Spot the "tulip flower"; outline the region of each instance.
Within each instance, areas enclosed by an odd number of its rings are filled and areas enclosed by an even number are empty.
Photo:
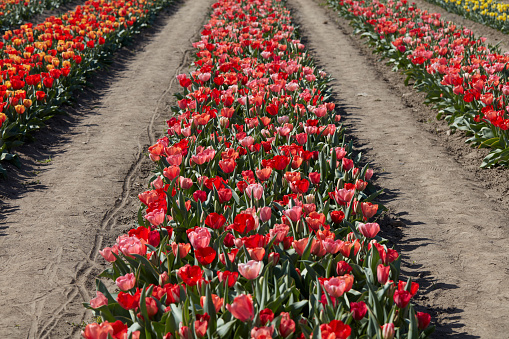
[[[345,324],[339,320],[333,320],[329,323],[320,325],[321,336],[323,339],[333,338],[338,339],[346,339],[351,335],[351,330],[350,326]]]
[[[102,306],[107,305],[108,305],[108,300],[106,296],[101,292],[100,291],[96,291],[96,298],[91,299],[89,304],[92,308],[96,309]]]
[[[385,339],[393,339],[395,334],[395,327],[393,323],[387,323],[382,326],[381,325],[382,334],[382,338]]]
[[[417,311],[416,316],[418,323],[418,328],[421,330],[423,330],[427,328],[431,320],[431,316],[429,314],[422,312],[418,312]]]
[[[377,277],[378,281],[381,285],[385,285],[388,280],[390,271],[390,266],[384,266],[383,264],[379,264],[377,268]]]
[[[366,220],[372,217],[376,214],[378,207],[378,205],[374,204],[370,203],[372,202],[366,202],[368,203],[363,202],[362,204],[361,202],[361,208],[363,215],[365,219]]]
[[[131,289],[135,286],[136,280],[134,273],[128,273],[127,275],[121,276],[118,277],[115,282],[118,288],[123,291],[127,291]]]
[[[329,279],[324,282],[324,288],[330,296],[335,297],[341,297],[344,293],[349,291],[352,287],[354,279],[352,275],[347,274],[340,277],[333,277]]]
[[[396,290],[393,298],[396,305],[401,309],[405,308],[408,304],[409,303],[412,296],[413,295],[409,292],[404,290]]]
[[[252,280],[257,278],[261,270],[262,266],[263,265],[261,261],[251,260],[249,260],[246,264],[242,263],[238,264],[238,269],[240,274],[249,280]]]
[[[211,235],[208,229],[201,227],[196,227],[195,229],[186,231],[190,242],[193,247],[193,248],[198,249],[208,247],[211,239]]]
[[[358,225],[358,229],[361,233],[361,234],[367,238],[373,238],[379,233],[380,229],[380,227],[378,223],[369,223],[363,224],[365,223],[359,223]]]
[[[367,307],[365,303],[366,302],[361,301],[359,302],[351,302],[350,305],[350,310],[354,319],[354,320],[359,321],[366,315],[367,311]]]
[[[259,200],[262,198],[263,192],[264,190],[262,185],[258,184],[251,184],[246,187],[245,192],[248,196],[250,199],[251,197],[255,200]]]
[[[234,298],[233,304],[227,304],[226,307],[228,311],[232,313],[233,316],[243,322],[254,319],[254,309],[253,302],[252,298],[250,294],[246,295],[242,294]]]

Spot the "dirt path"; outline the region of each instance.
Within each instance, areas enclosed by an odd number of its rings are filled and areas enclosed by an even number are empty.
[[[114,238],[134,225],[132,221],[139,205],[136,196],[145,184],[149,166],[144,166],[146,147],[155,141],[156,133],[164,130],[165,117],[161,114],[173,100],[172,92],[178,90],[175,75],[186,70],[192,48],[191,42],[197,39],[209,11],[212,0],[184,0],[169,13],[163,14],[149,34],[145,33],[128,49],[118,54],[110,71],[96,74],[95,89],[78,99],[78,109],[68,117],[58,117],[50,121],[50,126],[38,136],[38,142],[22,149],[25,165],[22,171],[11,177],[12,181],[0,183],[0,276],[0,307],[2,314],[0,321],[0,338],[57,338],[78,337],[80,328],[71,324],[79,324],[91,316],[80,304],[94,296],[94,277],[102,271],[104,261],[97,251],[112,243]]]
[[[357,37],[352,37],[349,24],[326,9],[323,4],[306,0],[289,0],[288,4],[300,26],[304,41],[324,69],[336,79],[332,84],[339,110],[344,117],[350,134],[365,155],[365,159],[373,164],[377,173],[377,183],[386,190],[383,201],[397,219],[387,223],[384,230],[389,237],[400,237],[397,247],[404,255],[405,274],[415,277],[421,286],[419,303],[422,309],[431,312],[438,327],[435,337],[448,337],[467,338],[474,337],[497,338],[506,337],[509,330],[509,324],[506,320],[509,316],[509,292],[507,224],[508,204],[502,204],[494,199],[503,199],[503,193],[495,190],[489,192],[495,195],[489,199],[483,177],[494,173],[508,182],[508,171],[485,171],[482,177],[469,169],[478,167],[482,158],[481,152],[473,152],[461,144],[471,167],[465,166],[450,153],[458,149],[444,143],[442,136],[430,132],[423,117],[428,109],[420,104],[422,97],[399,85],[400,77],[390,72],[389,68],[382,66]]]

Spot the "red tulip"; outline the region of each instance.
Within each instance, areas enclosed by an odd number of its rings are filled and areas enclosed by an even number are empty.
[[[337,339],[346,339],[350,336],[351,332],[350,326],[345,324],[339,320],[333,320],[329,323],[320,325],[321,334],[321,338],[324,339],[334,338]]]
[[[408,304],[409,303],[412,296],[413,295],[409,292],[404,290],[396,290],[393,297],[394,301],[399,308],[404,309]]]
[[[295,332],[296,326],[295,328],[295,323],[291,318],[289,313],[287,312],[282,312],[281,315],[281,319],[279,329],[279,331],[282,337],[285,338],[291,334]]]
[[[377,268],[377,277],[378,281],[381,285],[385,285],[388,280],[390,271],[390,266],[384,266],[383,264],[379,264]]]
[[[349,274],[352,270],[352,268],[348,263],[344,261],[339,261],[341,262],[338,262],[336,267],[336,271],[339,276],[341,276],[345,274]]]
[[[350,309],[352,313],[353,318],[357,321],[359,321],[364,317],[367,312],[367,307],[365,303],[366,302],[361,301],[359,302],[351,302],[350,305]]]
[[[310,174],[309,172],[309,177],[312,183],[315,185],[319,184],[321,176],[319,172],[311,172]]]
[[[217,272],[218,278],[218,279],[220,282],[224,282],[226,285],[226,280],[228,283],[228,287],[231,288],[234,286],[238,278],[238,274],[239,275],[237,272],[223,271],[225,272],[219,271]]]
[[[418,323],[418,328],[421,330],[423,330],[427,328],[431,320],[431,316],[429,314],[422,312],[418,312],[417,311],[416,316]]]
[[[199,263],[204,266],[208,265],[213,262],[217,254],[215,250],[211,247],[205,247],[203,248],[199,248],[195,250],[195,256]]]
[[[181,267],[178,271],[178,275],[183,281],[186,285],[191,286],[195,286],[202,277],[203,272],[201,268],[198,266],[192,266],[189,264],[184,265],[186,266]]]
[[[221,229],[226,221],[226,219],[224,216],[214,212],[209,214],[205,220],[205,224],[211,228],[216,229]]]
[[[274,318],[274,314],[272,310],[267,308],[265,309],[264,309],[259,312],[260,324],[263,325],[267,324],[268,322],[272,322],[272,321]]]

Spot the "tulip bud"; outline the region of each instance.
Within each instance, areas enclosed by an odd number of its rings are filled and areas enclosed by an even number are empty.
[[[16,104],[15,109],[18,114],[22,114],[24,113],[26,108],[24,107],[26,106],[21,105],[17,105]]]
[[[267,206],[263,206],[265,207],[260,208],[260,219],[262,222],[266,222],[270,220],[271,218],[271,208]]]
[[[164,286],[165,284],[169,282],[169,277],[167,272],[166,271],[164,272],[163,273],[159,275],[159,284],[160,286]]]
[[[226,128],[228,128],[230,123],[229,119],[225,117],[220,117],[219,122],[221,127]]]
[[[306,204],[314,204],[315,202],[315,195],[313,194],[308,194],[310,195],[306,195],[305,200],[306,198]]]
[[[394,324],[392,323],[387,323],[382,326],[381,325],[382,333],[382,338],[385,339],[393,339],[395,334]]]
[[[280,258],[280,254],[273,252],[269,254],[268,259],[268,263],[274,265],[274,266],[278,264]]]
[[[384,266],[383,264],[379,264],[377,268],[377,277],[378,281],[381,285],[385,285],[389,277],[390,270],[390,266]]]

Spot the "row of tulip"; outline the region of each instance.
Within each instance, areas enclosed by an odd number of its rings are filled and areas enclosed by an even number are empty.
[[[0,0],[0,30],[2,31],[13,28],[14,26],[22,24],[35,15],[42,13],[45,10],[56,8],[72,0]]]
[[[426,0],[429,2],[440,6],[452,13],[456,13],[469,19],[491,27],[501,31],[505,33],[509,33],[509,24],[507,21],[507,15],[509,12],[509,4],[491,0]]]
[[[60,106],[71,99],[73,91],[82,88],[88,75],[99,67],[104,60],[115,50],[147,24],[152,17],[172,0],[133,0],[128,2],[121,0],[97,0],[87,2],[83,5],[58,17],[51,16],[39,25],[26,24],[17,29],[6,31],[0,44],[0,161],[12,161],[19,166],[19,160],[12,150],[23,144],[33,131],[39,128],[53,115],[58,111]],[[0,176],[6,175],[5,169],[0,165]]]
[[[457,27],[454,23],[442,20],[439,13],[429,13],[409,4],[406,0],[382,2],[377,0],[362,1],[340,0],[329,0],[329,5],[351,21],[356,33],[362,33],[374,50],[407,75],[406,85],[411,78],[415,81],[414,88],[427,94],[425,104],[430,104],[439,111],[437,119],[445,118],[452,131],[463,130],[469,138],[465,141],[479,147],[491,148],[489,153],[482,162],[481,167],[490,167],[496,165],[509,166],[509,160],[509,76],[507,70],[508,54],[500,54],[498,49],[485,45],[485,38],[476,38],[471,31],[466,28]]]
[[[380,226],[372,220],[382,209],[371,201],[379,194],[369,182],[374,172],[366,166],[359,167],[360,155],[353,152],[351,143],[347,143],[334,103],[329,101],[328,75],[317,68],[294,31],[289,12],[279,0],[221,0],[213,5],[212,17],[201,33],[201,40],[193,45],[197,49],[194,72],[177,76],[183,90],[173,111],[176,115],[167,121],[167,134],[148,149],[156,168],[148,190],[139,194],[141,203],[137,227],[118,237],[115,244],[99,252],[112,266],[100,275],[114,282],[119,291],[113,294],[100,279],[96,280],[97,296],[86,304],[103,322],[88,324],[82,334],[86,338],[172,338],[361,338],[425,338],[433,331],[428,313],[416,312],[410,301],[420,288],[416,282],[399,280],[401,257],[379,236]]]

